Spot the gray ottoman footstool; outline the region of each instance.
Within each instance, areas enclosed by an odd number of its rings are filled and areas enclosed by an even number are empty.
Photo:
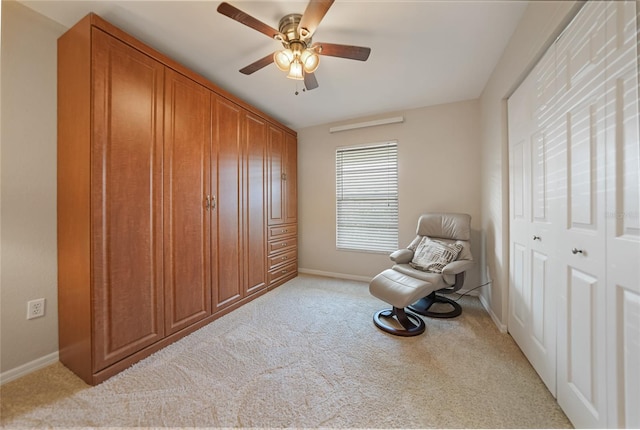
[[[406,336],[414,336],[425,332],[425,323],[420,317],[410,312],[406,312],[404,308],[433,292],[433,285],[429,282],[410,277],[391,269],[387,269],[376,276],[370,283],[369,290],[372,295],[392,305],[392,309],[384,309],[375,313],[373,317],[374,324],[380,329],[393,335]],[[403,328],[394,327],[393,321],[397,321]]]

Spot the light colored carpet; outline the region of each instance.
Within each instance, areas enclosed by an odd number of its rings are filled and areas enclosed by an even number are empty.
[[[572,426],[509,335],[500,334],[476,298],[462,298],[463,314],[456,319],[442,320],[426,319],[427,331],[421,336],[409,338],[391,336],[378,330],[372,323],[372,314],[387,305],[369,294],[366,283],[302,275],[164,349],[96,387],[87,386],[59,363],[1,386],[2,425],[7,428],[38,427],[239,427],[462,428],[566,428]]]

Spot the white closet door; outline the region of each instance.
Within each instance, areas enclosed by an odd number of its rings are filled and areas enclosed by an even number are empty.
[[[509,298],[509,331],[552,392],[575,427],[640,428],[640,145],[639,82],[640,28],[638,18],[640,0],[609,2],[589,1],[509,101],[510,198],[511,202],[510,233],[511,248]]]
[[[531,180],[530,161],[533,112],[533,77],[531,74],[508,100],[510,187],[510,270],[508,331],[525,354],[529,359],[532,353],[532,344],[530,340],[531,314],[530,244],[532,240],[530,224],[530,184]]]
[[[565,146],[558,159],[561,168],[557,185],[564,197],[559,200],[564,216],[557,253],[562,270],[558,273],[561,283],[558,316],[558,402],[574,425],[579,428],[607,426],[606,375],[607,371],[605,316],[606,307],[605,262],[605,164],[605,2],[587,2],[576,19],[558,42],[557,53],[559,83],[561,94],[559,117],[563,122],[554,138],[553,145]]]
[[[607,291],[607,351],[610,357],[608,362],[609,428],[640,428],[640,154],[640,144],[638,108],[638,48],[636,10],[635,1],[625,2],[613,2],[607,5],[606,25],[608,46],[606,99],[607,141],[607,175],[606,179],[607,197],[606,207]]]
[[[508,327],[510,333],[554,396],[556,391],[556,333],[557,269],[554,256],[557,236],[552,223],[553,213],[549,203],[553,197],[550,181],[551,173],[549,163],[552,152],[549,147],[548,124],[552,117],[550,109],[556,96],[555,79],[555,58],[552,51],[547,53],[529,76],[512,96],[508,102],[510,154],[510,197],[511,205],[510,238],[511,253],[510,266],[509,316]]]

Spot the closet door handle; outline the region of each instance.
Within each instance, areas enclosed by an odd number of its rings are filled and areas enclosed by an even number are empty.
[[[581,253],[579,254],[583,254],[583,250],[581,249],[573,248],[571,252],[575,255],[576,254]]]

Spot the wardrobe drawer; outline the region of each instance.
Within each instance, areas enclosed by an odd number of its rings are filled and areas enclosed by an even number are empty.
[[[268,252],[270,255],[275,252],[288,249],[295,248],[297,247],[297,237],[291,237],[289,238],[284,238],[277,240],[273,240],[268,243]]]
[[[296,261],[278,268],[270,270],[268,273],[268,278],[269,286],[281,279],[287,277],[294,277],[297,273],[297,263]]]
[[[297,224],[289,224],[285,225],[273,226],[269,228],[269,234],[268,239],[270,240],[278,237],[293,236],[297,235]]]
[[[273,269],[273,268],[286,263],[293,261],[297,259],[297,249],[293,249],[282,253],[269,257],[269,269]]]

